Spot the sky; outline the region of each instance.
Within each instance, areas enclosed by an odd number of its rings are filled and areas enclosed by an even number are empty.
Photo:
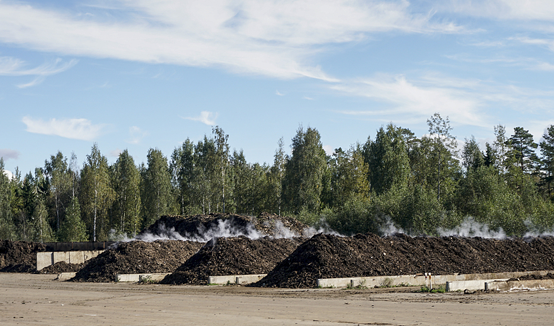
[[[375,136],[377,129],[390,123],[412,130],[419,138],[428,132],[427,120],[435,113],[448,118],[459,143],[473,136],[483,145],[494,140],[494,125],[504,125],[509,136],[517,126],[530,131],[538,142],[554,118],[554,5],[551,0],[428,1],[270,0],[261,1],[211,0],[196,1],[144,0],[28,1],[0,0],[0,154],[8,171],[20,170],[23,175],[41,166],[60,150],[68,158],[74,153],[80,168],[95,143],[112,164],[126,148],[138,164],[145,162],[149,148],[159,149],[167,157],[188,138],[194,142],[210,137],[214,126],[220,126],[228,134],[231,150],[244,151],[246,161],[271,164],[281,137],[289,153],[291,141],[299,128],[315,127],[320,133],[323,146],[329,155],[337,147],[346,148]]]

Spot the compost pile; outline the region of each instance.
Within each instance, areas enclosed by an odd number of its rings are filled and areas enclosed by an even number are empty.
[[[262,236],[270,236],[278,238],[297,236],[301,236],[303,232],[308,226],[291,217],[287,217],[279,216],[274,214],[262,213],[256,217],[232,214],[217,214],[186,216],[163,216],[148,228],[140,234],[142,235],[146,234],[165,235],[169,230],[173,230],[186,239],[208,242],[212,237],[230,236],[230,237],[243,235],[256,238]]]
[[[411,237],[401,234],[388,237],[381,237],[371,234],[347,237],[319,234],[302,244],[263,279],[253,286],[296,288],[315,287],[318,278],[334,278],[372,276],[411,275],[428,272],[433,274],[513,272],[523,271],[554,270],[554,237],[542,237],[530,239],[509,239],[501,240],[477,238],[439,237]]]
[[[57,274],[65,272],[77,272],[82,269],[85,265],[86,263],[75,264],[71,264],[64,261],[59,261],[61,262],[58,262],[53,265],[48,266],[35,273],[46,274]]]
[[[161,283],[168,284],[207,284],[209,276],[264,274],[268,273],[280,262],[292,253],[304,239],[299,238],[285,239],[275,239],[267,237],[254,240],[242,236],[235,238],[215,238],[205,244],[205,246],[188,260],[174,272],[164,278]]]
[[[155,273],[171,273],[202,247],[203,243],[185,241],[171,240],[159,240],[152,242],[135,241],[119,243],[115,248],[111,248],[94,258],[88,261],[85,266],[81,269],[71,281],[92,282],[114,282],[116,274]]]
[[[21,241],[0,240],[0,272],[25,273],[31,273],[36,271],[36,266],[37,262],[36,257],[36,253],[46,251],[46,247],[45,244]]]

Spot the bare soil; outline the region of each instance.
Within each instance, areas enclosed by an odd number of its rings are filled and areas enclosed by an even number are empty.
[[[305,239],[300,238],[286,239],[275,239],[267,237],[254,240],[244,237],[239,237],[235,238],[214,238],[209,242],[199,251],[189,259],[173,273],[165,277],[161,283],[168,284],[208,284],[208,276],[237,275],[260,274],[265,274],[269,272],[280,262],[296,249]]]
[[[0,325],[92,325],[239,325],[243,326],[278,325],[354,326],[359,325],[418,325],[422,326],[449,325],[498,325],[517,326],[522,325],[551,326],[554,319],[554,291],[517,292],[507,293],[479,293],[468,295],[461,293],[415,293],[412,288],[352,290],[332,289],[287,289],[255,288],[236,286],[172,286],[152,284],[102,283],[82,283],[54,281],[54,275],[0,273]]]
[[[78,271],[75,277],[71,281],[86,282],[113,282],[116,274],[155,273],[171,273],[181,265],[202,247],[203,243],[187,241],[171,240],[159,240],[154,242],[132,241],[119,243],[115,248],[111,248],[94,258],[88,261],[84,267]]]
[[[554,237],[543,237],[528,239],[509,239],[501,240],[477,238],[439,237],[411,237],[401,234],[389,237],[380,237],[374,234],[358,235],[351,237],[343,237],[319,234],[300,245],[288,258],[284,260],[263,279],[252,286],[266,287],[303,288],[315,287],[318,278],[331,278],[400,275],[409,275],[428,272],[434,274],[454,274],[508,272],[548,270],[554,270]]]

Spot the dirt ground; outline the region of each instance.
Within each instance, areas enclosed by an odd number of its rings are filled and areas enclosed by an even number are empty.
[[[55,281],[53,275],[0,273],[0,325],[175,325],[504,325],[552,325],[554,318],[554,291],[523,292],[519,293],[471,294],[456,293],[436,294],[414,293],[415,288],[352,290],[338,289],[278,289],[231,286],[176,286],[149,284],[145,285],[118,283],[80,283]]]

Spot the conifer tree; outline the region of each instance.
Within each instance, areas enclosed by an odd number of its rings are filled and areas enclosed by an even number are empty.
[[[321,143],[319,131],[311,127],[305,130],[301,126],[297,131],[296,135],[292,140],[292,157],[286,162],[285,176],[283,182],[283,194],[287,207],[288,211],[298,214],[302,211],[307,211],[313,213],[319,213],[321,206],[321,200],[320,196],[323,188],[322,180],[326,165],[326,156]]]
[[[112,167],[112,182],[115,193],[114,210],[114,218],[113,225],[119,234],[123,234],[136,235],[140,228],[140,210],[141,206],[140,189],[140,175],[132,157],[128,152],[128,150],[124,150],[119,156],[118,160]]]
[[[171,213],[171,178],[168,165],[167,158],[163,156],[162,152],[157,149],[150,149],[147,156],[147,166],[142,177],[143,181],[142,195],[143,213],[143,227],[147,227],[153,223],[163,215]]]
[[[5,173],[4,166],[4,161],[2,157],[0,157],[0,239],[13,240],[15,239],[15,226],[13,222],[11,207],[12,193],[11,186],[11,182]]]
[[[79,242],[88,241],[88,238],[86,230],[86,226],[81,218],[81,212],[79,202],[77,197],[73,197],[68,208],[66,212],[66,217],[62,223],[60,231],[60,241],[67,242]]]

